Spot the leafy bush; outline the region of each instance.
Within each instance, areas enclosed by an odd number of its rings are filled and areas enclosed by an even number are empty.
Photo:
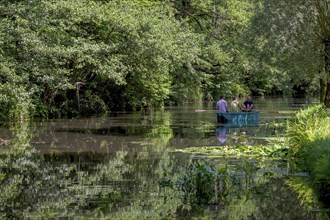
[[[79,110],[82,115],[90,115],[88,116],[94,115],[98,115],[107,113],[107,107],[103,100],[98,96],[91,93],[90,89],[81,99],[79,104],[80,108]]]
[[[294,116],[292,120],[288,122],[286,133],[288,144],[290,147],[290,154],[295,157],[298,156],[298,158],[302,152],[303,154],[313,141],[323,140],[330,136],[330,115],[328,110],[321,105],[316,105],[300,111]]]
[[[294,117],[288,124],[287,130],[288,142],[290,148],[289,152],[295,163],[299,165],[299,168],[305,169],[311,174],[311,185],[316,191],[320,200],[328,207],[330,206],[330,132],[330,114],[328,109],[324,109],[322,105],[316,105],[300,111]]]

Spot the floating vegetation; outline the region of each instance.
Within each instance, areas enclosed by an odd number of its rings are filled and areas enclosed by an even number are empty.
[[[288,148],[279,145],[269,146],[260,145],[258,146],[239,146],[235,147],[231,146],[221,146],[199,147],[193,147],[181,149],[175,149],[176,152],[189,153],[198,154],[213,158],[218,157],[232,157],[239,158],[250,157],[257,158],[264,157],[276,159],[282,159],[286,156]]]
[[[294,114],[298,112],[295,110],[287,110],[285,111],[278,111],[279,114]]]

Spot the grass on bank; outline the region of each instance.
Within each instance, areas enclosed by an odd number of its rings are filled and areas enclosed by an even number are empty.
[[[330,110],[321,105],[315,105],[300,111],[289,121],[286,132],[287,140],[287,145],[289,146],[288,157],[291,164],[296,170],[301,170],[306,171],[310,174],[310,178],[303,183],[297,183],[297,180],[293,180],[289,183],[294,191],[296,191],[302,201],[308,201],[315,196],[321,201],[326,208],[330,208]]]

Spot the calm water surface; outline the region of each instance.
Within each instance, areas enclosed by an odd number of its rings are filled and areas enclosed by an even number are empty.
[[[29,125],[22,124],[9,128],[2,128],[0,132],[2,140],[1,172],[0,179],[2,192],[0,198],[1,206],[0,216],[5,219],[168,219],[320,219],[320,213],[314,211],[308,212],[293,193],[286,187],[282,177],[289,175],[287,164],[282,161],[265,161],[261,163],[253,158],[241,160],[234,157],[218,157],[212,159],[199,154],[180,152],[176,150],[194,147],[218,146],[232,148],[243,145],[274,145],[272,140],[282,138],[282,130],[276,126],[292,116],[291,111],[298,110],[312,104],[317,103],[317,99],[267,98],[255,98],[256,110],[260,111],[260,122],[252,126],[236,126],[227,127],[217,124],[214,102],[167,107],[161,111],[135,112],[113,112],[110,116],[84,119],[67,119],[39,121]]]

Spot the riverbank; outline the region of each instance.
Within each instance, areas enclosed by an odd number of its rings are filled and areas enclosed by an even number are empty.
[[[322,206],[329,209],[330,207],[330,113],[329,109],[324,108],[320,105],[316,105],[300,111],[292,118],[288,124],[286,132],[287,138],[287,142],[289,146],[288,157],[291,162],[291,167],[296,170],[302,170],[310,173],[310,177],[305,184],[305,185],[310,187],[310,191],[322,202]],[[308,200],[308,195],[305,188],[295,188],[301,199]]]

